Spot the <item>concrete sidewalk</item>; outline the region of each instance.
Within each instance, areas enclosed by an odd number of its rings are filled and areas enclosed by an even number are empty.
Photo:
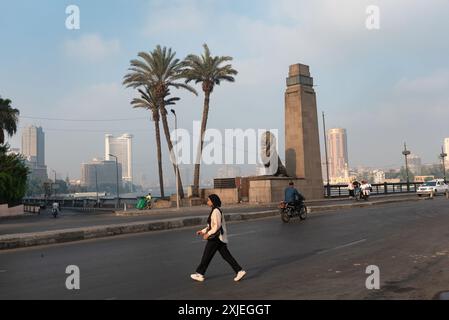
[[[206,224],[207,218],[208,208],[203,208],[206,209],[205,214],[189,216],[187,211],[185,216],[176,217],[161,219],[157,216],[147,221],[91,226],[79,228],[66,229],[31,233],[13,234],[4,235],[0,236],[0,250],[4,250],[34,246],[62,243],[108,237],[127,234],[155,231],[169,230],[187,227],[202,226]],[[393,197],[389,199],[374,201],[336,204],[315,206],[308,206],[308,213],[315,213],[360,207],[368,207],[378,205],[411,201],[419,201],[424,199],[413,197]],[[225,219],[229,222],[258,219],[277,216],[279,213],[277,208],[272,208],[272,204],[271,205],[256,207],[261,209],[255,212],[235,213],[225,214]],[[233,208],[228,208],[228,211]]]

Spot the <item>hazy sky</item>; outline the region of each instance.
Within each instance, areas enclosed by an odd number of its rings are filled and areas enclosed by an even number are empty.
[[[360,165],[393,167],[402,165],[401,147],[406,140],[413,153],[421,156],[424,162],[435,162],[444,138],[449,136],[449,18],[449,2],[445,0],[414,1],[410,0],[328,0],[306,1],[293,0],[215,1],[210,0],[168,1],[121,0],[111,1],[0,0],[0,96],[13,100],[13,105],[21,110],[20,128],[30,124],[42,125],[46,134],[46,163],[63,176],[80,177],[80,163],[104,154],[104,133],[120,134],[126,132],[134,134],[135,175],[145,174],[153,177],[156,173],[154,139],[154,130],[148,112],[131,109],[129,102],[135,94],[132,90],[123,88],[121,82],[131,60],[141,51],[154,49],[157,44],[172,47],[180,59],[191,53],[202,53],[202,43],[208,43],[213,54],[234,56],[233,66],[239,71],[236,84],[225,83],[213,91],[209,128],[276,128],[283,133],[285,78],[290,64],[303,63],[308,65],[315,80],[319,113],[326,111],[328,128],[340,127],[347,128],[350,166]],[[197,98],[188,93],[174,92],[183,99],[176,106],[180,127],[191,130],[193,120],[200,120],[202,112],[202,96]],[[72,4],[79,6],[81,13],[81,30],[69,30],[65,27],[66,7]],[[380,30],[368,30],[365,25],[367,5],[377,5],[380,9]],[[20,147],[21,130],[10,142],[13,147]],[[78,122],[31,119],[32,118],[82,119]],[[100,119],[135,119],[131,120],[94,122]],[[283,151],[283,134],[279,145]]]

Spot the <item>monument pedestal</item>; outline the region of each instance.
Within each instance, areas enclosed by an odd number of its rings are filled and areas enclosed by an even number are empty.
[[[284,195],[285,189],[289,187],[289,182],[293,181],[297,189],[307,200],[324,198],[323,197],[324,190],[322,185],[311,183],[308,180],[299,178],[279,177],[263,176],[258,177],[249,177],[249,203],[269,203],[280,202],[284,200]]]

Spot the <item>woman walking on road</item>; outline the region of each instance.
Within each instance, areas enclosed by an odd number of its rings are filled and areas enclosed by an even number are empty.
[[[207,242],[201,262],[196,271],[196,274],[192,274],[191,277],[193,280],[201,282],[205,280],[204,276],[211,261],[217,251],[220,253],[224,260],[228,262],[235,272],[236,274],[234,281],[240,281],[246,274],[246,273],[233,257],[229,251],[227,245],[228,242],[226,224],[220,208],[221,206],[221,200],[217,195],[213,194],[208,197],[207,205],[212,208],[208,219],[208,223],[207,227],[201,230],[197,231],[197,235],[201,235]]]

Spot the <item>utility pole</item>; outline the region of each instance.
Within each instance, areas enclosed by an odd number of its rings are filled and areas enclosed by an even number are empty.
[[[97,206],[99,206],[99,197],[98,184],[97,169],[97,165],[94,166],[95,170],[95,174],[96,188],[96,192]]]
[[[327,196],[330,197],[331,195],[330,183],[329,174],[329,163],[328,159],[327,142],[327,138],[325,120],[325,114],[324,112],[322,113],[323,121],[324,136],[325,148],[326,165],[327,181]]]
[[[52,169],[52,170],[54,173],[54,196],[56,199],[56,188],[57,190],[56,183],[56,174],[57,174],[55,170]]]
[[[402,153],[405,157],[406,170],[407,182],[407,192],[410,192],[410,181],[409,177],[408,162],[408,157],[411,153],[408,149],[407,151],[406,143],[404,143],[404,151]]]
[[[447,156],[448,155],[444,152],[444,148],[442,145],[442,154],[441,152],[440,156],[442,160],[443,172],[444,177],[444,181],[445,185],[447,183],[446,180],[446,176],[445,163],[445,159]]]
[[[116,175],[117,181],[116,179],[117,191],[117,202],[116,207],[117,209],[120,208],[120,202],[119,185],[119,177],[118,164],[118,160],[117,156],[110,154],[109,155],[109,156],[114,157],[116,162]]]

